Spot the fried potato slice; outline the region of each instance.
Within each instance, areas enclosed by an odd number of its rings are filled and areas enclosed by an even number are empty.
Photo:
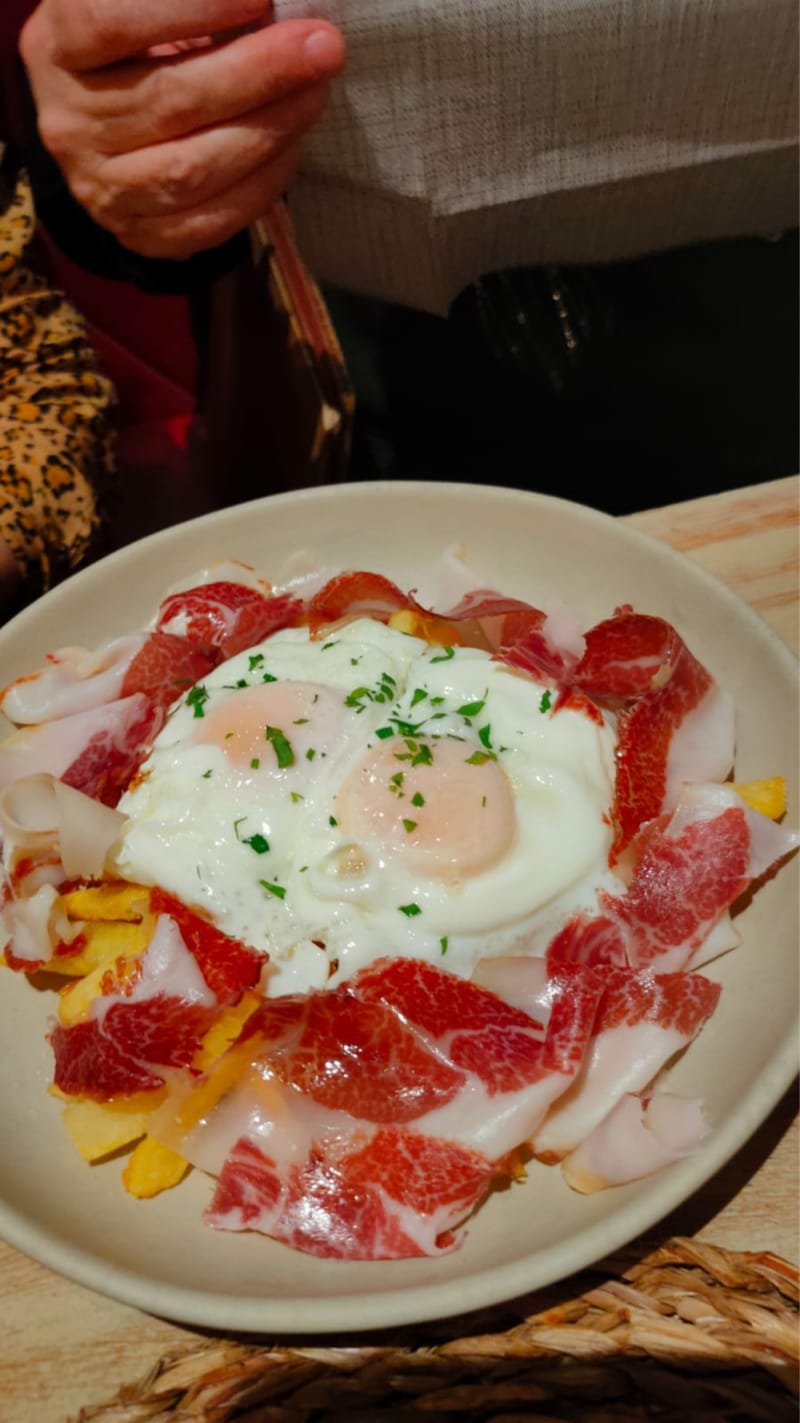
[[[74,953],[57,953],[44,965],[47,971],[73,978],[83,977],[99,967],[110,964],[119,956],[130,957],[144,951],[152,934],[155,922],[153,916],[147,916],[139,922],[118,921],[114,922],[87,921],[78,936],[79,950]]]
[[[190,1164],[176,1152],[162,1145],[151,1136],[145,1135],[135,1148],[122,1174],[123,1185],[130,1194],[138,1198],[150,1198],[178,1184],[190,1170]]]
[[[57,1016],[63,1026],[68,1027],[84,1020],[90,1012],[92,1001],[97,997],[119,990],[134,979],[138,973],[138,959],[149,941],[149,932],[139,944],[122,945],[116,956],[101,963],[89,973],[61,991]]]
[[[405,634],[415,636],[437,646],[456,645],[464,645],[464,636],[455,625],[435,615],[427,615],[415,609],[402,609],[392,614],[388,620],[389,627]]]
[[[787,806],[786,789],[786,779],[782,776],[775,776],[771,778],[743,783],[734,783],[732,788],[749,807],[773,820],[778,820],[785,814]]]
[[[139,922],[149,909],[149,891],[147,887],[122,881],[111,882],[78,888],[61,896],[59,906],[71,920]]]
[[[122,1148],[130,1145],[145,1134],[149,1117],[165,1097],[166,1088],[155,1092],[141,1093],[107,1102],[97,1102],[92,1100],[72,1101],[62,1111],[62,1120],[71,1139],[83,1158],[89,1162],[97,1161]]]
[[[205,1035],[202,1041],[200,1052],[194,1057],[192,1069],[206,1074],[214,1064],[227,1050],[238,1037],[245,1023],[263,1000],[255,993],[249,992],[244,994],[239,1003],[231,1007],[222,1010],[219,1017]]]

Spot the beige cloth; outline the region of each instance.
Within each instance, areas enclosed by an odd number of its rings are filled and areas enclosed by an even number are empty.
[[[308,146],[290,203],[304,255],[318,278],[335,285],[442,313],[460,290],[481,274],[508,266],[609,260],[719,237],[766,234],[797,223],[797,8],[795,0],[276,0],[277,17],[323,14],[342,27],[349,44],[348,70],[334,87],[329,112]]]

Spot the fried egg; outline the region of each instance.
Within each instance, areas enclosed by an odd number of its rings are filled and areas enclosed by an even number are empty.
[[[360,619],[315,642],[304,628],[286,629],[217,668],[174,708],[135,784],[119,804],[127,819],[117,863],[124,877],[161,886],[208,913],[220,929],[268,954],[266,980],[269,993],[300,992],[342,980],[373,959],[388,954],[428,958],[466,976],[485,955],[536,950],[576,908],[594,908],[598,886],[613,887],[608,867],[615,742],[611,726],[576,709],[553,707],[553,693],[479,649],[434,646],[369,619]]]

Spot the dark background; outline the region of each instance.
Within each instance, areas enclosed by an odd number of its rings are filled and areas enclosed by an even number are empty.
[[[528,488],[574,499],[617,514],[785,476],[798,471],[798,233],[794,231],[773,238],[712,243],[603,267],[530,270],[492,275],[460,295],[446,320],[329,290],[325,293],[356,391],[357,407],[350,477],[460,480]]]

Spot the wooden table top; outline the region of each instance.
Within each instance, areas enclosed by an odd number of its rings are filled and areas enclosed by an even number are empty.
[[[64,1423],[84,1405],[108,1400],[120,1386],[147,1372],[164,1352],[198,1342],[198,1333],[102,1297],[55,1274],[0,1243],[0,1423]],[[798,517],[800,482],[794,477],[633,515],[626,521],[683,551],[738,591],[797,654],[798,650]],[[799,1165],[795,1092],[782,1101],[748,1144],[695,1196],[662,1224],[658,1233],[695,1235],[729,1249],[771,1250],[795,1263],[799,1259],[798,1196]]]

